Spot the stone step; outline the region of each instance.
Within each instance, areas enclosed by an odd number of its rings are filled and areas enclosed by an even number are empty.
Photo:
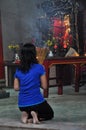
[[[59,130],[61,129],[57,128],[57,123],[54,123],[54,125],[53,124],[52,122],[51,124],[52,121],[43,122],[39,124],[31,124],[33,123],[28,124],[24,124],[21,122],[20,122],[16,119],[17,120],[10,119],[4,118],[6,119],[0,119],[0,130]],[[55,125],[55,128],[54,126]]]
[[[23,128],[19,127],[14,127],[6,126],[2,126],[1,128],[0,126],[0,130],[61,130],[59,129],[53,129],[41,128],[28,128],[24,127],[26,128],[22,127]]]
[[[84,123],[77,123],[65,122],[67,123],[63,122],[59,122],[54,120],[55,121],[44,122],[40,124],[24,124],[17,121],[14,121],[14,122],[10,119],[9,121],[9,118],[7,122],[5,118],[4,121],[0,120],[0,130],[86,130],[86,124]]]
[[[0,127],[0,130],[55,130],[53,129],[48,129],[44,128],[46,129],[42,128],[26,128],[22,127],[24,128],[18,127],[19,128],[15,127],[12,127],[8,126],[10,127],[5,126],[1,126],[3,127]],[[58,128],[57,130],[59,130]]]

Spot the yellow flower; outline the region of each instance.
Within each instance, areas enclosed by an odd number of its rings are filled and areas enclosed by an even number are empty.
[[[8,47],[9,49],[15,51],[19,50],[19,45],[17,44],[9,44]]]
[[[15,45],[11,44],[7,46],[9,47],[7,48],[11,49],[15,48],[18,49],[19,47],[19,45]]]
[[[48,40],[46,44],[49,46],[52,46],[53,42],[52,44],[52,41]]]

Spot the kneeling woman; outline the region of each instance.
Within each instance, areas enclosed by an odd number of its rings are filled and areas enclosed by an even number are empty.
[[[38,63],[36,56],[36,48],[33,44],[29,43],[25,43],[21,49],[20,60],[20,64],[16,71],[14,75],[14,89],[18,91],[19,91],[18,100],[18,104],[19,108],[22,113],[21,120],[24,123],[29,123],[33,122],[34,124],[39,123],[41,122],[39,121],[50,120],[54,117],[54,112],[50,105],[48,103],[44,98],[40,90],[40,87],[44,88],[42,89],[47,89],[46,73],[45,70],[44,66]]]

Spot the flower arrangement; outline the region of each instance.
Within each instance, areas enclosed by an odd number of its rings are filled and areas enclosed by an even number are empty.
[[[50,48],[48,49],[53,51],[53,49],[56,49],[57,47],[58,42],[56,38],[54,37],[51,38],[53,39],[49,39],[46,41],[46,45]]]
[[[55,36],[51,34],[50,33],[47,37],[43,35],[43,39],[42,37],[41,42],[39,42],[35,39],[36,40],[32,40],[32,43],[39,47],[40,44],[42,48],[47,48],[48,50],[48,54],[52,55],[51,54],[51,52],[53,56],[59,56],[64,57],[68,50],[70,46],[70,42],[69,39],[67,39],[65,40],[62,34],[60,34],[56,36]]]
[[[17,53],[19,49],[20,48],[18,44],[9,44],[8,46],[9,50],[11,50],[15,53]]]
[[[12,51],[13,52],[12,56],[13,54],[13,63],[19,63],[20,61],[19,55],[19,51],[20,47],[19,44],[9,44],[8,47],[8,49]]]
[[[58,37],[52,37],[46,41],[46,44],[50,51],[51,53],[51,50],[54,56],[56,55],[57,56],[64,56],[69,46],[69,42],[68,41],[64,41],[62,38]]]

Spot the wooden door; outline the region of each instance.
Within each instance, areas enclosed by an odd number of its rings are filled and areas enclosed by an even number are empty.
[[[1,11],[0,13],[0,79],[3,79],[5,77],[4,74],[5,76],[4,72],[4,68],[3,55],[3,50],[2,37],[2,31],[1,18]]]

